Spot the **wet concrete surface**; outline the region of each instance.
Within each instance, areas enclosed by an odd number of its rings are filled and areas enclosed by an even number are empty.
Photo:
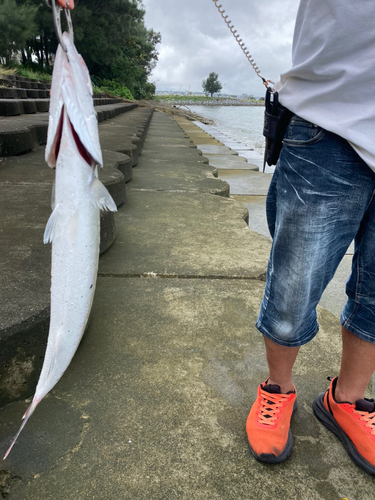
[[[245,422],[259,383],[267,376],[263,339],[254,326],[262,298],[270,240],[247,227],[245,207],[236,200],[200,192],[170,193],[166,176],[164,191],[153,190],[150,185],[142,191],[129,187],[129,201],[117,214],[118,238],[102,257],[91,323],[70,366],[51,394],[43,401],[19,438],[15,454],[2,464],[2,478],[10,484],[9,500],[184,499],[274,499],[331,500],[346,499],[373,500],[373,479],[350,460],[339,441],[314,419],[311,404],[315,396],[327,388],[327,376],[335,375],[339,367],[341,343],[338,318],[325,309],[318,307],[320,331],[318,336],[301,350],[294,370],[300,406],[291,421],[295,444],[291,457],[281,465],[271,466],[257,462],[249,452],[245,430]],[[155,113],[135,175],[154,158],[153,134],[160,138],[165,126],[165,137],[179,138],[183,131],[169,129],[172,117]],[[1,452],[15,433],[26,402],[8,405],[0,414]],[[165,148],[168,161],[172,161],[174,149],[176,165],[181,162],[183,148]],[[208,167],[206,177],[213,174]]]

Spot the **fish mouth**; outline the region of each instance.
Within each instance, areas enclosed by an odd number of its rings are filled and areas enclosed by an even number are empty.
[[[96,166],[96,162],[84,145],[81,140],[70,119],[69,118],[67,113],[65,113],[65,104],[62,107],[54,143],[54,152],[56,163],[59,155],[62,137],[64,124],[64,120],[66,120],[67,124],[70,129],[75,143],[78,151],[80,155],[87,164],[93,168]]]

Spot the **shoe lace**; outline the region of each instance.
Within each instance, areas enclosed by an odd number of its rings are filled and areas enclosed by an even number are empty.
[[[375,436],[375,412],[370,412],[372,413],[365,411],[355,410],[355,412],[364,423],[366,427],[370,428],[370,433]]]
[[[283,407],[288,398],[288,397],[283,395],[277,394],[268,393],[266,394],[262,394],[261,398],[262,397],[260,405],[258,423],[262,424],[275,426]]]

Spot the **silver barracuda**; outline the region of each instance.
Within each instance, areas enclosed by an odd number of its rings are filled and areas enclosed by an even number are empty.
[[[45,228],[44,243],[52,242],[51,299],[51,312],[48,342],[43,366],[34,397],[23,418],[23,423],[4,458],[7,457],[27,421],[41,400],[57,383],[71,362],[87,325],[95,290],[99,255],[100,223],[100,210],[116,211],[116,205],[107,190],[98,179],[97,166],[103,164],[99,141],[97,119],[93,106],[91,80],[85,64],[68,35],[64,33],[63,40],[67,53],[59,46],[56,57],[52,81],[49,125],[45,158],[50,167],[56,167],[54,198],[52,205],[53,211]]]

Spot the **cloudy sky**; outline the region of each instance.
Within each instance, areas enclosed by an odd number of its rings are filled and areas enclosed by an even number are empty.
[[[213,0],[143,0],[146,13],[145,20],[146,26],[160,32],[163,40],[159,46],[159,61],[152,74],[151,80],[156,84],[158,90],[202,91],[201,82],[213,71],[217,73],[223,86],[222,93],[237,94],[247,93],[259,96],[264,94],[264,88],[260,79],[256,75],[215,6]],[[299,1],[293,0],[219,0],[250,52],[265,78],[276,81],[281,73],[291,66],[291,47],[294,23]]]

